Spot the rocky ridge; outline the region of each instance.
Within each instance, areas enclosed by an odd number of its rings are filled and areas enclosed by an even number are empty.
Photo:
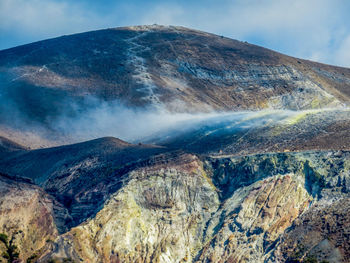
[[[33,250],[38,251],[38,262],[70,260],[85,262],[288,262],[296,258],[300,260],[316,257],[319,261],[326,260],[330,262],[346,262],[348,248],[337,240],[346,236],[347,215],[345,206],[333,206],[341,202],[347,202],[348,198],[350,159],[349,152],[312,152],[263,154],[237,157],[202,156],[176,151],[178,152],[157,154],[129,164],[121,176],[119,168],[113,171],[113,177],[122,178],[122,184],[117,188],[113,188],[114,180],[103,181],[106,189],[113,189],[93,216],[78,224],[66,224],[67,230],[56,230],[56,237],[50,245],[41,250],[39,245]],[[343,222],[341,226],[333,225],[332,231],[321,226],[338,219]],[[89,193],[95,189],[94,184],[87,184],[83,192]],[[323,221],[311,215],[323,213],[327,221]],[[88,173],[80,174],[86,184],[90,180]],[[74,188],[74,182],[67,181],[66,185],[67,189]],[[326,246],[324,241],[330,233],[335,233],[328,240]],[[65,202],[65,205],[70,217],[74,216]],[[83,202],[75,205],[87,210]],[[315,236],[312,245],[307,240]],[[41,182],[45,191],[47,186],[46,182]],[[103,178],[103,172],[99,172],[99,177]],[[48,182],[54,174],[47,177]],[[56,199],[61,195],[57,191]],[[88,202],[94,202],[95,196]]]

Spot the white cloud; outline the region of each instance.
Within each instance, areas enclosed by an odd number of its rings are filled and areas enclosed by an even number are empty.
[[[335,59],[336,63],[342,66],[345,66],[350,67],[350,33],[343,41],[339,47],[340,48],[335,51]]]
[[[60,34],[65,34],[82,31],[90,30],[99,25],[107,24],[103,17],[93,13],[76,4],[68,4],[68,2],[49,0],[0,0],[0,15],[1,19],[0,26],[0,30],[9,30],[17,32],[21,34],[40,37],[41,38],[49,36],[56,36]]]
[[[187,15],[187,13],[181,6],[175,5],[162,5],[155,7],[149,14],[147,11],[146,15],[142,16],[141,24],[155,24],[153,23],[164,25],[178,25],[179,21],[179,17],[180,19],[183,17]]]
[[[161,24],[178,24],[232,37],[237,39],[250,41],[298,57],[317,60],[322,62],[345,65],[341,55],[337,55],[335,60],[335,52],[348,32],[350,35],[350,24],[346,22],[349,11],[345,0],[296,0],[292,1],[282,0],[239,0],[237,1],[217,1],[214,6],[198,5],[195,9],[183,4],[161,4],[143,16],[143,22],[156,21]]]

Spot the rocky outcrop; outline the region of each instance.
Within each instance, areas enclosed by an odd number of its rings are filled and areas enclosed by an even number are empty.
[[[57,227],[65,228],[61,219],[67,214],[64,208],[58,204],[55,200],[38,187],[31,183],[29,179],[24,179],[16,177],[11,177],[4,174],[0,174],[0,233],[4,234],[18,247],[19,259],[26,260],[30,258],[33,260],[44,251],[50,247],[52,242],[58,235]],[[0,247],[1,254],[5,251],[2,243]]]
[[[215,238],[205,246],[199,257],[198,261],[211,262],[298,262],[309,259],[326,260],[330,262],[346,262],[348,251],[345,247],[347,231],[346,227],[347,223],[348,189],[347,183],[349,179],[350,157],[348,152],[305,152],[297,153],[266,154],[231,158],[213,158],[207,164],[214,184],[220,191],[220,196],[224,203],[211,223],[213,231],[206,234]],[[327,244],[325,240],[332,232],[335,237]]]
[[[238,156],[197,154],[148,145],[133,145],[114,138],[104,138],[79,144],[32,151],[20,150],[9,153],[0,166],[11,175],[2,176],[1,230],[9,236],[15,236],[23,260],[32,256],[42,263],[51,260],[85,262],[289,262],[314,258],[331,262],[345,262],[350,249],[343,243],[347,240],[347,206],[349,202],[350,180],[350,153],[345,151],[320,151],[273,153]],[[16,170],[31,178],[15,177]]]
[[[202,247],[202,234],[206,227],[206,223],[219,206],[219,202],[215,187],[206,176],[201,163],[195,156],[184,154],[176,157],[167,164],[159,163],[134,170],[129,175],[122,188],[107,201],[102,210],[92,219],[71,230],[57,239],[57,247],[50,254],[43,257],[44,262],[47,258],[65,257],[86,262],[190,262]]]
[[[149,145],[134,145],[115,138],[107,137],[82,143],[52,148],[29,151],[16,152],[8,155],[0,161],[1,170],[11,175],[19,175],[30,178],[47,192],[53,196],[68,209],[71,216],[65,224],[69,227],[77,225],[84,221],[89,217],[94,216],[108,198],[121,187],[126,173],[134,168],[134,163],[147,159],[151,156],[165,151],[166,148]]]
[[[273,248],[275,242],[278,238],[307,207],[312,198],[304,187],[304,182],[302,178],[292,174],[271,177],[257,182],[247,187],[238,189],[230,198],[225,201],[221,209],[217,212],[217,216],[212,220],[206,235],[212,239],[206,244],[197,259],[197,262],[264,262],[264,255]]]
[[[339,206],[340,202],[348,203],[348,186],[350,163],[350,154],[346,152],[311,152],[266,154],[238,157],[207,157],[200,159],[194,155],[181,152],[174,152],[154,156],[129,167],[123,178],[121,186],[109,196],[97,213],[78,225],[57,236],[53,243],[39,255],[39,262],[71,260],[81,262],[290,262],[297,254],[299,260],[310,258],[315,254],[319,260],[336,258],[335,262],[344,262],[349,252],[348,247],[338,240],[346,240],[346,206]],[[105,181],[107,189],[114,182]],[[304,249],[296,254],[298,245]],[[330,235],[327,245],[324,240],[327,235]]]
[[[322,201],[313,205],[308,211],[299,218],[293,222],[292,226],[282,237],[279,241],[273,254],[270,259],[270,262],[274,262],[277,260],[291,262],[305,261],[313,259],[319,262],[348,262],[350,256],[349,241],[349,228],[350,221],[349,212],[350,199],[348,197],[338,200],[332,200]]]

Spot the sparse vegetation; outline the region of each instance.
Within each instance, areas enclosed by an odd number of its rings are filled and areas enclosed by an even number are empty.
[[[36,260],[37,255],[35,254],[33,254],[33,255],[29,257],[26,261],[27,263],[31,263],[34,262],[35,258]]]
[[[19,232],[17,232],[12,236],[13,237],[9,240],[7,235],[3,233],[0,234],[0,242],[2,242],[3,243],[5,247],[5,251],[2,253],[2,257],[8,261],[9,263],[15,262],[16,259],[18,259],[19,255],[18,249],[16,245],[13,244],[15,235]]]
[[[301,262],[305,263],[318,263],[318,261],[316,257],[314,256],[307,256],[309,257],[305,258],[306,259]]]
[[[57,263],[61,262],[66,263],[75,263],[73,262],[75,261],[70,258],[65,258],[60,260],[58,259],[52,259],[47,262],[50,263]]]

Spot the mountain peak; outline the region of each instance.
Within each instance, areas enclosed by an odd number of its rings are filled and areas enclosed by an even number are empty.
[[[167,25],[152,24],[148,25],[138,25],[134,26],[118,27],[114,29],[125,29],[139,31],[156,30],[167,30],[182,29],[186,29],[186,28],[178,26]]]
[[[0,128],[0,136],[9,126],[13,127],[13,121],[6,113],[15,109],[19,111],[20,121],[37,123],[44,126],[43,130],[51,133],[58,122],[66,122],[63,118],[70,115],[73,119],[83,113],[90,113],[108,103],[108,109],[124,107],[134,110],[161,110],[172,113],[201,113],[217,111],[240,111],[265,109],[298,110],[316,109],[337,107],[350,102],[350,70],[321,64],[294,58],[261,47],[203,32],[176,26],[148,25],[136,26],[94,31],[46,40],[6,50],[0,51],[0,73],[4,103],[0,104],[0,117],[5,120],[4,124],[5,128]],[[64,133],[56,131],[48,137],[58,139]],[[73,130],[81,129],[74,127],[76,121],[72,121]]]

